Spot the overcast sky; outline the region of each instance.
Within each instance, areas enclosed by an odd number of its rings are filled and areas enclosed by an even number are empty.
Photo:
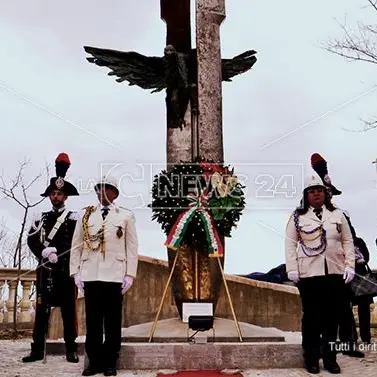
[[[252,70],[223,85],[223,119],[225,162],[235,166],[235,171],[247,177],[247,208],[232,238],[226,241],[226,272],[240,274],[267,270],[284,262],[284,233],[289,214],[299,202],[303,179],[309,172],[311,153],[318,152],[327,159],[329,172],[335,186],[344,192],[335,202],[342,208],[348,210],[358,234],[365,239],[371,253],[371,267],[377,267],[376,239],[376,167],[371,163],[377,156],[375,139],[377,130],[366,132],[350,132],[362,128],[360,118],[369,118],[376,114],[375,68],[372,64],[348,62],[320,48],[330,37],[341,37],[340,21],[355,27],[357,21],[370,19],[375,14],[364,7],[367,1],[341,0],[306,2],[295,0],[274,3],[262,1],[230,0],[226,4],[226,19],[221,27],[222,57],[231,57],[249,49],[257,50],[258,60]],[[88,45],[161,56],[165,45],[165,25],[160,19],[159,0],[96,0],[53,2],[46,0],[2,2],[0,14],[0,48],[3,53],[0,63],[0,123],[2,129],[0,155],[2,173],[6,177],[15,175],[18,162],[27,156],[33,162],[27,174],[30,178],[41,170],[47,160],[52,166],[59,151],[68,153],[72,162],[67,178],[81,190],[81,197],[69,199],[69,208],[79,209],[97,200],[90,187],[100,175],[101,166],[111,167],[116,178],[122,176],[122,196],[117,202],[134,210],[140,239],[140,254],[166,259],[165,238],[157,223],[151,222],[151,211],[146,206],[150,200],[151,175],[164,168],[166,134],[164,93],[151,94],[139,88],[117,83],[107,75],[108,70],[89,64],[82,46]],[[274,188],[282,176],[293,177],[296,193],[290,198],[278,195],[261,199],[269,180],[262,175],[270,176]],[[17,232],[23,213],[13,202],[2,200],[1,212],[10,228]],[[35,198],[46,188],[41,180],[29,193]],[[50,207],[46,200],[37,210],[44,210]]]

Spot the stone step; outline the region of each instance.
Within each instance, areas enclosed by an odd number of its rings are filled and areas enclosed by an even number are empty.
[[[163,369],[184,370],[194,370],[251,369],[290,368],[301,368],[303,364],[301,345],[296,343],[274,342],[245,342],[239,343],[231,342],[229,343],[208,343],[204,344],[176,343],[122,343],[118,364],[118,369],[145,370],[159,370]],[[61,353],[64,344],[60,342],[48,342],[48,354]],[[84,353],[84,344],[79,343],[79,353]]]
[[[239,323],[243,341],[239,341],[237,330],[233,321],[228,319],[216,318],[214,322],[215,336],[214,341],[211,331],[198,333],[192,340],[188,342],[188,325],[177,318],[158,321],[152,342],[148,342],[153,323],[151,322],[122,329],[122,337],[127,342],[122,342],[119,360],[119,369],[135,369],[147,370],[172,369],[177,370],[200,369],[210,370],[255,368],[255,369],[278,368],[289,368],[302,367],[303,363],[300,339],[297,334],[286,333],[274,328],[265,328],[245,323]],[[65,354],[64,340],[60,340],[47,340],[47,354]],[[80,354],[84,354],[85,336],[80,336],[78,340]]]
[[[177,318],[162,320],[157,322],[157,326],[153,338],[153,342],[166,343],[187,342],[189,337],[193,336],[195,332],[188,328],[188,324]],[[284,333],[276,328],[265,328],[247,323],[239,322],[239,324],[242,340],[246,342],[284,342]],[[197,333],[199,337],[207,337],[208,342],[239,342],[240,340],[237,329],[233,320],[221,318],[215,318],[214,323],[213,330],[206,331]],[[140,343],[149,341],[150,336],[153,325],[153,322],[146,323],[132,326],[122,329],[122,342],[136,342]]]

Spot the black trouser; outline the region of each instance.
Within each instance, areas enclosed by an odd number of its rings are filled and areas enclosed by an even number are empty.
[[[86,336],[85,349],[90,363],[97,365],[114,367],[118,358],[121,345],[122,302],[123,296],[121,293],[121,283],[106,282],[98,281],[84,282],[85,300],[86,324]],[[105,335],[105,340],[103,343],[103,332]]]
[[[307,362],[317,362],[320,357],[321,345],[323,348],[323,359],[334,361],[336,358],[336,349],[335,344],[337,337],[340,316],[344,315],[347,303],[345,284],[342,275],[335,275],[318,276],[300,279],[298,285],[302,303],[303,316],[302,317],[302,345],[304,352],[304,357]]]
[[[346,342],[351,344],[351,346],[357,342],[358,337],[355,319],[353,313],[351,300],[348,305],[347,311],[343,317],[342,315],[339,330],[339,338],[341,342]],[[360,333],[360,337],[363,342],[371,342],[370,320],[371,322],[370,305],[370,297],[359,297],[357,307],[358,305],[359,329]]]
[[[360,333],[360,337],[363,342],[367,342],[370,343],[371,341],[371,322],[370,301],[369,303],[370,298],[366,298],[365,303],[364,301],[359,303],[358,306],[359,329]],[[355,333],[356,331],[356,323],[355,325]],[[356,338],[357,340],[357,335]]]
[[[78,335],[77,316],[76,307],[77,289],[73,279],[68,276],[60,275],[56,275],[54,278],[54,285],[53,289],[54,295],[50,304],[53,306],[60,306],[63,323],[64,333],[64,339],[67,352],[72,352],[77,350],[77,345],[75,341]],[[42,302],[36,304],[35,322],[33,332],[33,349],[37,352],[43,352],[44,348],[44,340],[49,320],[49,312],[43,302],[43,294],[42,296]],[[37,287],[37,298],[40,290]]]
[[[354,350],[357,339],[357,335],[356,324],[353,313],[352,307],[352,303],[350,301],[347,303],[347,307],[345,311],[341,316],[339,326],[339,339],[341,343],[346,344],[349,350]]]

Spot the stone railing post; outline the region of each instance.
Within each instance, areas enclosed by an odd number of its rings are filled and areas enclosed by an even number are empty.
[[[36,271],[25,269],[18,270],[17,268],[0,268],[0,290],[1,294],[0,299],[0,323],[4,322],[7,323],[13,323],[14,310],[18,311],[20,308],[20,313],[18,313],[16,319],[21,322],[31,322],[33,315],[30,311],[31,307],[30,296],[33,283],[36,279]],[[17,308],[14,308],[14,300],[18,290],[22,285],[23,291],[22,298],[20,303],[17,303]],[[8,284],[7,297],[4,296],[5,284]],[[4,300],[7,311],[5,316],[3,313]],[[21,282],[17,287],[17,281]]]
[[[3,297],[5,284],[5,280],[4,279],[0,279],[0,324],[3,323],[4,319],[4,302]]]
[[[377,326],[377,305],[374,303],[370,305],[371,317],[371,324],[373,324]]]
[[[17,280],[11,280],[9,281],[8,282],[8,288],[9,290],[8,299],[6,302],[7,311],[6,322],[11,323],[13,323],[13,320],[14,310],[17,310],[17,308],[14,308],[14,301],[16,293],[17,285]]]
[[[31,321],[34,322],[35,320],[36,302],[37,303],[36,299],[35,299],[31,301],[31,303],[33,310],[31,314]]]
[[[27,280],[23,280],[22,279],[21,284],[23,288],[23,293],[21,303],[21,308],[20,321],[23,322],[27,322],[31,321],[32,316],[30,310],[31,306],[30,295],[33,282]]]

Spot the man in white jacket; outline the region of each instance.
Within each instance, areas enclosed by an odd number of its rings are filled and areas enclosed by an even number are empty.
[[[124,293],[131,287],[136,276],[138,261],[138,242],[134,216],[131,211],[116,205],[113,201],[118,197],[119,193],[116,181],[110,177],[103,177],[95,187],[99,202],[98,206],[89,206],[85,208],[83,214],[79,217],[73,237],[70,264],[70,273],[75,279],[76,285],[85,294],[86,327],[87,331],[86,336],[85,348],[89,363],[82,373],[83,376],[90,376],[102,371],[105,376],[116,375],[116,362],[118,358],[121,344],[122,302]],[[105,340],[103,344],[103,328],[105,335]]]

